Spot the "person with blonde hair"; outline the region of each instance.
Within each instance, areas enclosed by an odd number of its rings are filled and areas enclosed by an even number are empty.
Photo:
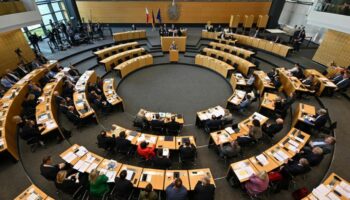
[[[108,177],[104,174],[100,175],[99,172],[95,169],[90,172],[89,176],[90,190],[90,194],[94,197],[101,198],[107,192],[109,192],[109,187],[107,181],[108,181]]]
[[[60,170],[57,174],[56,178],[55,183],[56,188],[65,193],[69,194],[73,194],[80,186],[81,185],[77,182],[76,181],[78,178],[78,174],[72,174],[71,176],[67,176],[68,172],[65,170]]]
[[[197,183],[194,190],[195,195],[194,198],[196,200],[214,200],[215,194],[215,186],[211,183],[210,179],[211,180],[209,176],[203,176],[201,180],[197,182]]]
[[[256,195],[260,194],[264,192],[268,189],[269,182],[269,178],[266,172],[267,171],[260,171],[256,174],[253,174],[245,184],[244,186],[246,190],[249,195]]]

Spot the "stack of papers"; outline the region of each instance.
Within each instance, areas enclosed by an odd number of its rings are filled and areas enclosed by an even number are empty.
[[[264,166],[268,165],[269,162],[268,161],[264,155],[263,154],[259,154],[261,155],[256,156],[256,159]]]
[[[78,170],[78,171],[83,173],[87,170],[90,165],[91,164],[82,160],[80,160],[72,167],[77,170]]]
[[[97,168],[98,164],[96,163],[92,163],[86,171],[87,173],[91,173],[91,171]]]
[[[238,168],[234,169],[235,174],[236,174],[239,180],[243,180],[248,178],[254,174],[254,171],[252,167],[248,164],[244,162],[240,162],[239,164],[238,162]]]
[[[350,199],[350,188],[349,184],[345,183],[347,182],[341,181],[342,182],[333,189],[335,190],[343,196],[347,197],[346,198],[346,199]]]
[[[224,129],[226,130],[225,131],[230,134],[230,135],[235,133],[235,131],[231,128],[233,127],[228,127]]]
[[[77,151],[77,152],[74,153],[79,157],[81,157],[85,155],[88,151],[84,146],[80,146]]]
[[[283,151],[279,150],[272,153],[272,155],[279,161],[283,162],[289,158]]]
[[[72,152],[70,152],[64,156],[63,159],[64,160],[68,163],[70,163],[78,157]]]
[[[46,129],[53,129],[57,127],[55,121],[51,120],[46,122],[45,123]]]
[[[34,192],[32,193],[28,196],[26,200],[41,200],[42,198],[35,193]]]

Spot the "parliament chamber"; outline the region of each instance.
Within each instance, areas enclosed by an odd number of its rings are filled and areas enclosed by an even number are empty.
[[[0,180],[0,199],[31,200],[181,200],[270,199],[337,200],[350,199],[350,174],[348,164],[350,103],[350,31],[347,24],[350,18],[347,14],[348,2],[314,0],[305,2],[280,0],[221,1],[177,0],[140,1],[38,0],[10,0],[0,2],[0,62]]]

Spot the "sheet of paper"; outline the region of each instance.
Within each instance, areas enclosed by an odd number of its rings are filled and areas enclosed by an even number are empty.
[[[68,163],[70,163],[75,159],[78,157],[72,152],[70,152],[64,156],[63,159],[64,160]]]
[[[326,196],[330,199],[333,200],[341,200],[335,193],[331,192]]]
[[[78,149],[78,150],[75,154],[79,157],[81,157],[85,155],[88,151],[84,146],[80,146]]]
[[[225,127],[225,131],[229,133],[230,135],[236,132],[231,128],[233,127],[227,127],[226,129]]]
[[[91,173],[91,171],[97,168],[98,164],[96,163],[92,163],[88,168],[86,171],[87,173]]]
[[[127,171],[127,174],[126,179],[130,181],[131,181],[132,176],[133,178],[134,171],[129,170],[125,170]]]
[[[92,155],[89,153],[88,153],[85,159],[85,162],[92,163],[96,158]]]
[[[90,164],[91,163],[84,162],[83,163],[79,169],[78,171],[83,173],[89,168]]]
[[[259,154],[261,155],[256,156],[256,158],[261,164],[265,166],[266,165],[268,164],[268,160],[266,158],[263,154]]]
[[[116,171],[111,171],[109,169],[105,175],[108,177],[108,181],[106,182],[114,182],[116,175]]]
[[[339,185],[338,185],[333,189],[335,190],[343,196],[344,196],[348,199],[350,199],[350,192],[346,190],[342,187]]]
[[[84,161],[80,160],[73,166],[74,169],[79,170],[84,163]]]

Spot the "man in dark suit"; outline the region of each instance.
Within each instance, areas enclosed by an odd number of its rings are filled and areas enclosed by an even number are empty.
[[[335,138],[331,136],[327,136],[326,138],[317,138],[310,141],[308,145],[312,148],[317,147],[318,147],[322,148],[323,152],[323,154],[326,154],[331,153],[332,150],[334,145],[336,142]]]
[[[274,124],[269,124],[265,123],[262,127],[262,131],[271,137],[275,137],[273,136],[276,134],[283,129],[283,124],[284,122],[282,118],[277,118]]]
[[[121,200],[127,200],[129,197],[133,189],[133,185],[130,181],[126,179],[127,173],[126,169],[125,171],[124,169],[123,171],[121,171],[119,179],[117,176],[115,179],[114,195],[116,199]]]
[[[184,161],[193,161],[195,157],[196,151],[196,149],[194,145],[189,142],[191,141],[187,140],[186,140],[183,145],[180,146],[179,149],[180,158]]]
[[[349,87],[350,85],[350,76],[349,72],[345,72],[343,76],[342,75],[342,80],[341,80],[336,83],[337,89],[336,88],[337,92],[339,90],[343,90]]]
[[[57,173],[62,169],[66,167],[66,164],[64,163],[57,164],[55,165],[53,164],[51,156],[45,156],[42,161],[42,163],[40,167],[40,171],[42,176],[46,178],[47,180],[51,181],[55,181]]]
[[[317,113],[314,117],[315,119],[314,124],[315,128],[320,129],[318,128],[324,127],[324,126],[327,122],[328,119],[327,112],[325,109],[319,109]]]
[[[66,110],[66,115],[69,120],[76,125],[80,124],[81,120],[77,113],[76,112],[73,106],[69,106],[67,112]]]
[[[125,152],[125,153],[129,152],[132,146],[131,147],[131,143],[127,138],[126,140],[126,135],[124,131],[123,131],[121,132],[120,132],[118,137],[116,139],[115,144],[117,151],[121,152]]]
[[[178,132],[180,129],[180,125],[177,121],[176,123],[176,119],[173,115],[171,118],[171,121],[167,123],[166,124],[166,128],[168,132],[169,130],[173,132]]]
[[[170,159],[168,157],[164,156],[163,155],[163,149],[158,149],[157,154],[158,155],[154,158],[153,163],[155,168],[156,167],[158,169],[169,169],[172,164]]]
[[[205,176],[201,179],[203,180],[198,181],[195,187],[194,192],[195,196],[194,197],[195,200],[214,200],[215,194],[215,187],[214,185],[210,183],[210,177],[206,176]]]
[[[310,166],[315,166],[319,165],[322,160],[323,160],[324,156],[323,151],[321,147],[315,147],[311,149],[313,150],[307,149],[307,148],[302,151],[298,154],[297,153],[296,158],[306,158],[308,161]]]
[[[283,166],[281,170],[281,175],[282,173],[283,177],[290,177],[290,175],[295,176],[303,174],[308,172],[309,171],[310,171],[309,163],[307,159],[306,158],[302,158],[298,160],[290,160]]]
[[[99,135],[97,137],[97,143],[99,148],[101,148],[105,149],[109,151],[113,150],[115,146],[115,139],[112,137],[107,137],[106,133],[105,131],[101,131]]]

